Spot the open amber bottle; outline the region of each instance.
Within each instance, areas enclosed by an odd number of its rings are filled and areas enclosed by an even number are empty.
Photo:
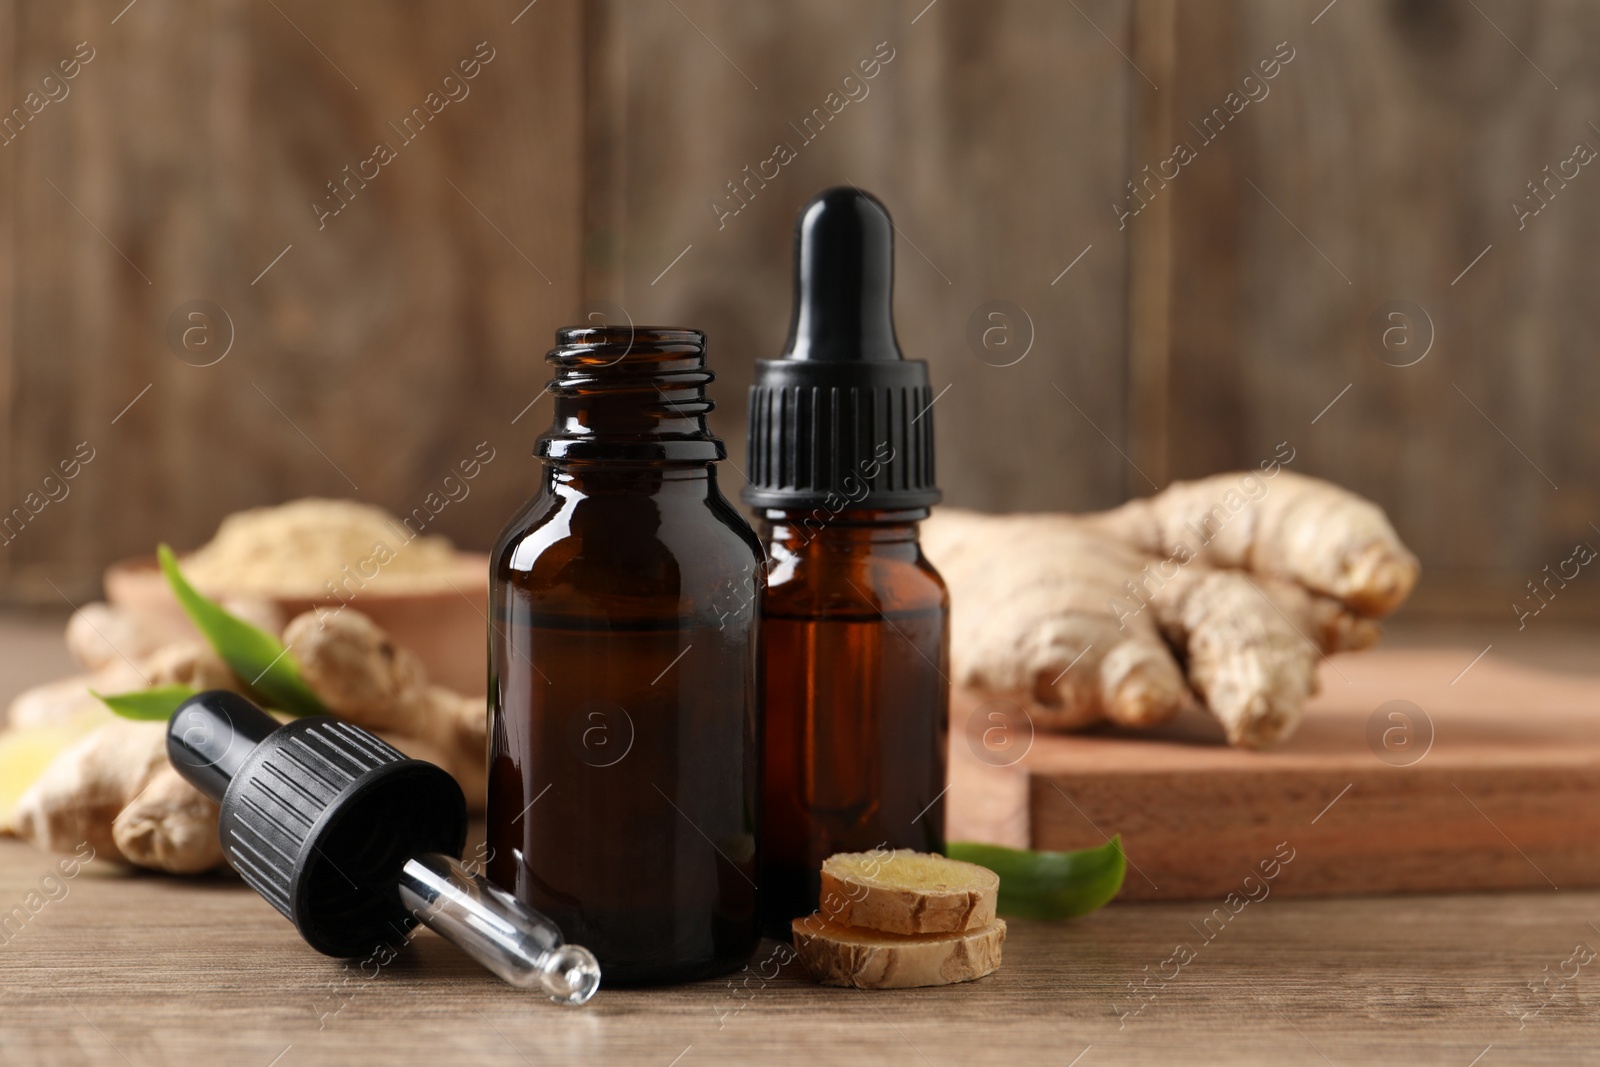
[[[704,335],[691,329],[565,328],[547,359],[556,367],[554,424],[536,444],[543,464],[541,489],[501,535],[491,563],[489,835],[489,878],[556,922],[568,939],[591,947],[610,985],[688,980],[732,969],[746,962],[758,941],[756,842],[758,812],[760,663],[757,617],[762,551],[750,527],[718,490],[715,463],[726,455],[722,443],[708,432]]]
[[[802,209],[796,228],[795,309],[784,357],[760,363],[751,396],[749,483],[743,498],[758,509],[770,558],[762,609],[766,676],[761,884],[763,924],[772,936],[788,937],[790,920],[818,908],[820,862],[835,852],[891,848],[943,851],[948,699],[948,596],[943,582],[919,550],[917,524],[940,497],[933,478],[932,394],[925,363],[901,357],[891,316],[893,227],[881,203],[848,186],[823,192]]]

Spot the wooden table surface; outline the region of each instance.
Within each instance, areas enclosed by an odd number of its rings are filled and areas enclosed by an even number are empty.
[[[124,873],[97,859],[70,880],[44,880],[54,860],[14,841],[0,841],[0,916],[21,905],[28,921],[0,933],[0,1063],[282,1065],[396,1063],[697,1065],[974,1064],[1441,1064],[1457,1067],[1594,1062],[1600,1052],[1600,919],[1600,892],[1548,889],[1540,892],[1305,899],[1269,896],[1208,927],[1214,902],[1115,903],[1093,915],[1063,923],[1013,921],[1002,970],[980,982],[938,989],[870,993],[817,987],[792,965],[779,966],[769,941],[746,975],[663,989],[602,991],[585,1008],[560,1008],[502,984],[429,932],[386,967],[362,969],[320,957],[304,946],[279,915],[232,878],[184,879]],[[0,617],[0,698],[54,670],[50,619],[40,624]]]

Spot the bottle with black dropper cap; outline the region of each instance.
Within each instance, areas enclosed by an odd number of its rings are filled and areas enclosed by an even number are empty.
[[[892,320],[893,226],[881,202],[856,188],[826,189],[805,205],[796,220],[793,318],[783,358],[759,361],[750,400],[748,485],[742,496],[759,514],[771,566],[762,604],[765,653],[765,740],[760,882],[764,925],[775,936],[788,936],[790,920],[818,909],[820,862],[835,852],[903,848],[942,852],[948,697],[948,597],[943,581],[919,550],[917,525],[939,499],[933,468],[932,391],[925,362],[902,358]]]

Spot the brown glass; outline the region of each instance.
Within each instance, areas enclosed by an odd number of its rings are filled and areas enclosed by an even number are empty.
[[[718,490],[714,462],[725,453],[708,431],[704,337],[694,330],[563,329],[548,360],[556,366],[554,423],[535,450],[544,460],[541,489],[500,537],[492,561],[490,659],[489,878],[558,923],[567,939],[595,952],[606,984],[655,983],[705,977],[743,965],[758,942],[755,853],[758,813],[760,661],[757,619],[761,548],[749,526]]]
[[[845,511],[819,519],[816,512],[766,511],[770,561],[763,603],[763,640],[766,650],[761,888],[764,927],[774,936],[788,937],[790,920],[817,909],[820,863],[833,852],[896,848],[943,851],[948,699],[948,596],[943,581],[919,550],[916,525],[928,512],[916,511]]]

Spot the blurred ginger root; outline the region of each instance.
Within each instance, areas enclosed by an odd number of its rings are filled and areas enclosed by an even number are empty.
[[[1221,723],[1230,744],[1257,749],[1287,739],[1317,686],[1317,663],[1327,654],[1370,647],[1381,635],[1377,620],[1400,606],[1415,584],[1420,566],[1375,504],[1329,483],[1290,472],[1273,462],[1270,473],[1240,472],[1175,484],[1149,497],[1097,514],[991,515],[941,508],[922,527],[923,548],[951,589],[953,683],[985,696],[1011,696],[1043,728],[1076,729],[1104,721],[1140,728],[1161,724],[1185,708],[1202,705]]]
[[[196,689],[246,689],[205,641],[191,634],[151,633],[112,606],[86,605],[68,624],[68,644],[92,674],[43,686],[17,697],[0,738],[0,764],[9,782],[31,782],[18,797],[0,793],[0,825],[46,850],[67,853],[86,841],[100,854],[139,866],[176,873],[195,873],[215,868],[224,861],[217,829],[217,806],[178,775],[166,758],[164,723],[117,720],[88,691],[114,693],[177,683]],[[282,636],[304,680],[330,713],[375,732],[408,755],[436,763],[458,779],[473,811],[482,811],[485,799],[487,702],[429,685],[421,663],[364,615],[348,608],[335,612],[308,612],[290,621]],[[255,621],[277,628],[258,613]]]

